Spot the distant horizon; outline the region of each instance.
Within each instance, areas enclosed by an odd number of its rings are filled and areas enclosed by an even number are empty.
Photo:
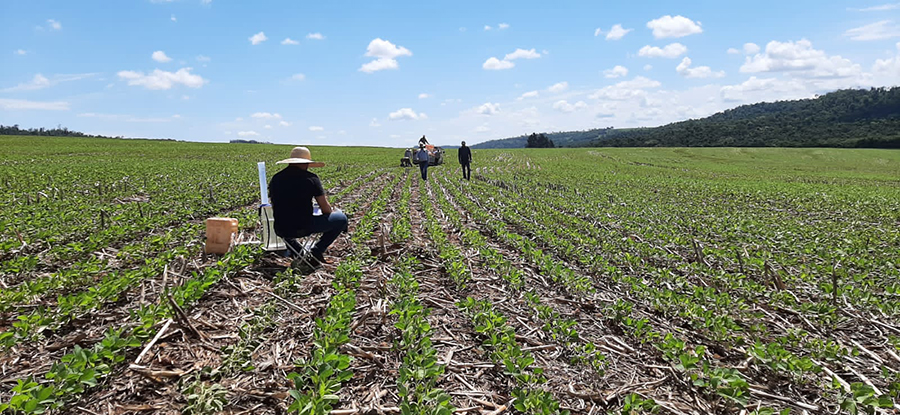
[[[450,4],[406,1],[378,4],[297,3],[282,0],[260,3],[207,0],[143,0],[124,2],[50,0],[46,2],[5,2],[0,21],[0,36],[6,40],[0,75],[0,124],[61,125],[90,134],[213,142],[247,139],[283,144],[303,142],[319,145],[408,147],[424,134],[438,141],[478,143],[538,132],[573,131],[608,127],[647,128],[703,117],[745,104],[805,98],[840,89],[900,86],[900,4],[833,0],[673,3],[657,0],[639,4],[574,1],[547,7],[544,2],[486,3],[467,0]]]
[[[231,140],[257,141],[254,143],[246,143],[252,144],[295,145],[305,145],[331,147],[361,147],[384,148],[398,148],[403,149],[416,147],[420,136],[410,140],[414,144],[388,146],[369,144],[337,144],[319,143],[313,144],[294,141],[290,142],[273,142],[266,140],[251,138],[226,138],[225,141],[180,139],[168,137],[139,137],[117,136],[106,136],[85,131],[77,131],[81,133],[115,139],[136,139],[189,142],[194,143],[208,143],[231,144]],[[468,139],[463,139],[459,141],[467,141],[467,145],[471,147],[491,141],[499,141],[527,136],[533,133],[542,134],[550,134],[605,129],[609,128],[619,130],[649,128],[655,128],[676,123],[704,118],[738,108],[742,106],[785,101],[792,101],[810,99],[816,99],[813,97],[808,98],[775,100],[740,104],[703,117],[689,118],[674,121],[660,125],[644,125],[633,127],[596,127],[580,129],[566,129],[547,131],[536,130],[524,133],[496,138],[486,138],[485,140],[473,143]],[[876,87],[842,88],[846,89],[860,89],[867,90],[871,88],[896,88],[900,86],[890,86],[888,87]],[[461,144],[435,144],[436,146],[452,148],[461,146]],[[24,127],[20,125],[22,129],[49,128],[40,126],[34,127],[29,126]],[[7,124],[0,121],[0,125],[17,125],[17,123]],[[60,127],[67,128],[67,126],[61,125]]]

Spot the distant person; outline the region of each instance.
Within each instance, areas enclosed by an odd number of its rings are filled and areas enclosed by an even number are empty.
[[[404,157],[401,161],[401,167],[411,167],[412,165],[411,161],[412,159],[413,154],[412,149],[408,148],[405,151]]]
[[[422,179],[427,181],[427,171],[429,164],[429,154],[424,144],[420,144],[420,148],[416,154],[416,159],[420,168]]]
[[[310,252],[314,266],[328,262],[324,256],[325,251],[348,226],[347,216],[339,210],[332,207],[329,203],[319,177],[307,169],[311,167],[323,167],[325,163],[312,161],[310,151],[305,147],[294,147],[289,158],[275,163],[289,165],[274,175],[269,184],[269,188],[274,216],[274,232],[285,241],[295,253],[303,253],[303,248],[296,239],[317,233],[323,234]],[[322,214],[314,215],[313,198],[318,204]]]
[[[430,144],[426,138],[426,137],[424,134],[419,140],[419,145],[420,147],[429,145]]]
[[[472,160],[472,155],[471,148],[466,146],[466,142],[462,140],[461,145],[458,151],[458,160],[462,168],[463,176],[466,180],[470,180],[471,171],[470,164]]]

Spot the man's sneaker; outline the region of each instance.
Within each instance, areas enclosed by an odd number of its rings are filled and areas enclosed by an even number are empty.
[[[310,252],[311,262],[316,262],[320,265],[323,264],[330,264],[334,261],[325,258],[323,253],[317,252]]]

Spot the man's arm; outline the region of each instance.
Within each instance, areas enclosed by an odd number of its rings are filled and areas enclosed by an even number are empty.
[[[329,203],[325,194],[320,196],[316,196],[315,198],[323,214],[327,215],[333,213],[333,208]]]

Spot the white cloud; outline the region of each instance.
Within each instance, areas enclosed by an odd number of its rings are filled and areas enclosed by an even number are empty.
[[[377,38],[371,41],[367,48],[366,56],[380,58],[385,58],[392,59],[401,56],[412,56],[412,52],[404,47],[395,45],[389,41]]]
[[[492,103],[488,102],[488,103],[483,104],[477,108],[477,113],[484,115],[494,115],[500,112],[500,103]]]
[[[46,102],[38,101],[31,101],[25,100],[0,98],[0,109],[7,110],[69,110],[69,103],[61,101]]]
[[[426,99],[431,97],[431,95],[427,93],[420,93],[418,96],[419,99]]]
[[[750,42],[743,44],[743,52],[748,55],[756,54],[760,52],[760,48],[757,44]]]
[[[587,104],[583,101],[579,101],[574,104],[570,104],[565,100],[559,100],[553,104],[553,109],[561,112],[568,113],[574,112],[574,111],[586,108]]]
[[[80,117],[97,118],[105,120],[113,120],[136,123],[167,123],[181,118],[181,115],[177,114],[173,115],[170,117],[139,117],[130,115],[118,114],[90,113],[81,113],[76,116]]]
[[[488,126],[484,125],[481,125],[472,130],[474,131],[472,132],[479,133],[483,133],[491,131],[491,130]]]
[[[843,35],[853,40],[862,41],[879,40],[900,37],[900,26],[891,20],[883,20],[871,24],[847,30]]]
[[[324,128],[320,126],[312,126],[308,127],[308,130],[312,132],[320,131],[324,131]]]
[[[177,22],[176,16],[173,13],[170,18],[171,21],[173,22]]]
[[[634,29],[624,29],[621,24],[615,24],[606,35],[606,40],[619,40],[623,38],[623,37]]]
[[[588,97],[594,99],[627,100],[636,97],[642,97],[646,95],[646,89],[658,88],[662,83],[642,76],[637,76],[631,80],[618,82],[618,83],[603,88]]]
[[[382,125],[378,122],[377,118],[372,118],[372,119],[369,125],[371,127],[379,127]]]
[[[163,51],[154,51],[151,56],[153,60],[162,63],[170,62],[172,59],[166,55]]]
[[[292,125],[292,123],[285,121],[281,120],[279,123],[280,126],[287,127]]]
[[[660,107],[663,105],[663,101],[658,99],[651,98],[646,96],[644,96],[640,102],[640,106],[646,108],[653,108]]]
[[[562,92],[568,89],[569,86],[567,82],[563,81],[555,84],[549,87],[548,86],[548,91],[552,93],[557,93]]]
[[[262,31],[256,34],[255,34],[248,38],[252,45],[257,45],[269,39],[265,35]]]
[[[482,65],[483,69],[488,70],[501,70],[513,68],[515,65],[514,60],[521,59],[536,59],[541,57],[541,54],[537,52],[534,48],[528,50],[517,48],[514,52],[506,54],[503,60],[493,57],[488,58]],[[544,54],[548,53],[545,49]]]
[[[666,15],[647,23],[647,27],[652,29],[654,37],[658,39],[665,38],[677,38],[695,34],[702,33],[702,29],[700,24],[680,15],[674,16]]]
[[[391,69],[397,69],[399,66],[395,58],[402,56],[412,56],[412,52],[404,47],[395,45],[389,41],[377,38],[372,40],[368,46],[365,56],[375,57],[378,58],[360,67],[359,71],[370,73],[382,70]]]
[[[389,114],[389,120],[415,120],[424,119],[428,117],[423,113],[417,113],[410,108],[402,108],[398,110]],[[377,122],[374,118],[372,122]]]
[[[738,101],[761,100],[765,98],[767,93],[777,92],[777,96],[781,99],[798,98],[806,97],[808,94],[803,86],[794,81],[780,81],[774,78],[758,78],[752,75],[748,80],[740,84],[723,86],[719,91],[724,101]]]
[[[280,119],[283,117],[278,113],[260,112],[256,112],[251,115],[252,118],[263,119]]]
[[[504,60],[500,60],[495,57],[492,57],[488,59],[483,63],[483,69],[488,70],[499,70],[510,69],[516,65],[512,62]]]
[[[492,30],[492,27],[488,25],[485,25],[484,28],[485,32],[486,31]]]
[[[291,76],[291,78],[292,80],[301,81],[305,80],[306,76],[305,75],[301,73],[298,73]]]
[[[686,78],[698,78],[702,79],[707,78],[720,78],[725,76],[725,72],[721,71],[713,72],[710,67],[706,66],[691,67],[692,62],[690,58],[684,57],[682,61],[676,68],[677,73]]]
[[[25,50],[21,49],[17,49],[17,50],[13,52],[14,54],[22,56],[22,55],[26,55],[28,53]]]
[[[661,48],[654,46],[652,47],[648,45],[641,48],[638,53],[639,56],[650,57],[654,57],[675,58],[687,52],[687,47],[679,43],[673,43]]]
[[[286,38],[282,41],[281,42],[282,45],[299,45],[300,43],[299,41],[291,39],[290,37]]]
[[[647,64],[642,68],[646,71],[652,70],[653,66],[651,64]]]
[[[315,40],[324,40],[325,38],[325,36],[320,33],[316,32],[317,33],[309,33],[306,37],[306,39]]]
[[[40,74],[36,74],[29,83],[21,83],[14,87],[7,88],[0,91],[1,92],[12,92],[21,91],[36,90],[46,88],[52,85],[51,81],[47,78]]]
[[[741,53],[738,49],[734,48],[729,48],[726,52],[729,54],[739,54]]]
[[[600,28],[596,28],[594,34],[595,37],[600,36],[598,35],[602,34],[602,29]]]
[[[377,71],[389,69],[396,69],[399,67],[398,63],[395,59],[383,58],[379,58],[368,63],[362,65],[358,70],[367,73],[372,73]]]
[[[501,30],[507,29],[511,26],[509,24],[505,23],[502,23],[498,24],[498,29]]]
[[[536,91],[531,91],[523,93],[520,97],[517,98],[517,100],[523,100],[527,98],[534,98],[539,96],[539,92],[535,90]]]
[[[526,50],[518,48],[513,52],[506,55],[505,54],[504,61],[510,61],[518,59],[534,59],[542,57],[534,48]]]
[[[202,62],[210,62],[211,59],[209,57],[202,55],[198,55],[196,58],[197,61]]]
[[[41,74],[36,74],[29,83],[21,83],[16,86],[0,90],[0,92],[11,92],[35,90],[46,88],[60,83],[80,80],[93,77],[97,75],[97,73],[84,73],[80,74],[60,74],[54,75],[49,79]]]
[[[805,39],[795,42],[791,41],[785,42],[771,41],[766,46],[765,52],[746,58],[745,63],[741,66],[740,71],[746,73],[771,72],[787,72],[804,77],[852,77],[862,74],[860,66],[839,56],[828,56],[824,51],[813,49],[811,42]]]
[[[900,9],[900,3],[890,3],[892,4],[887,4],[858,9],[847,9],[851,10],[863,12],[882,11],[886,11],[891,10]]]
[[[873,67],[873,72],[881,79],[887,80],[887,82],[891,82],[895,85],[900,83],[900,42],[898,42],[896,46],[899,53],[894,57],[890,59],[877,59]]]
[[[240,131],[236,134],[240,137],[252,137],[259,136],[260,134],[256,132],[251,130],[252,131]]]
[[[182,95],[181,99],[184,100],[190,100],[190,96],[186,95]]]
[[[60,22],[53,19],[48,19],[47,22],[52,30],[61,30],[62,27]]]
[[[137,86],[143,86],[147,89],[154,90],[167,90],[179,84],[192,88],[199,88],[209,81],[198,75],[189,72],[193,69],[188,67],[179,69],[175,73],[156,69],[152,72],[145,75],[143,72],[131,71],[121,71],[117,74],[120,79],[127,80],[128,85]]]
[[[617,78],[627,76],[628,72],[628,69],[620,65],[616,65],[614,68],[603,71],[605,78]]]
[[[266,129],[270,129],[274,128],[272,126],[267,124],[266,126],[265,124],[263,128]]]

